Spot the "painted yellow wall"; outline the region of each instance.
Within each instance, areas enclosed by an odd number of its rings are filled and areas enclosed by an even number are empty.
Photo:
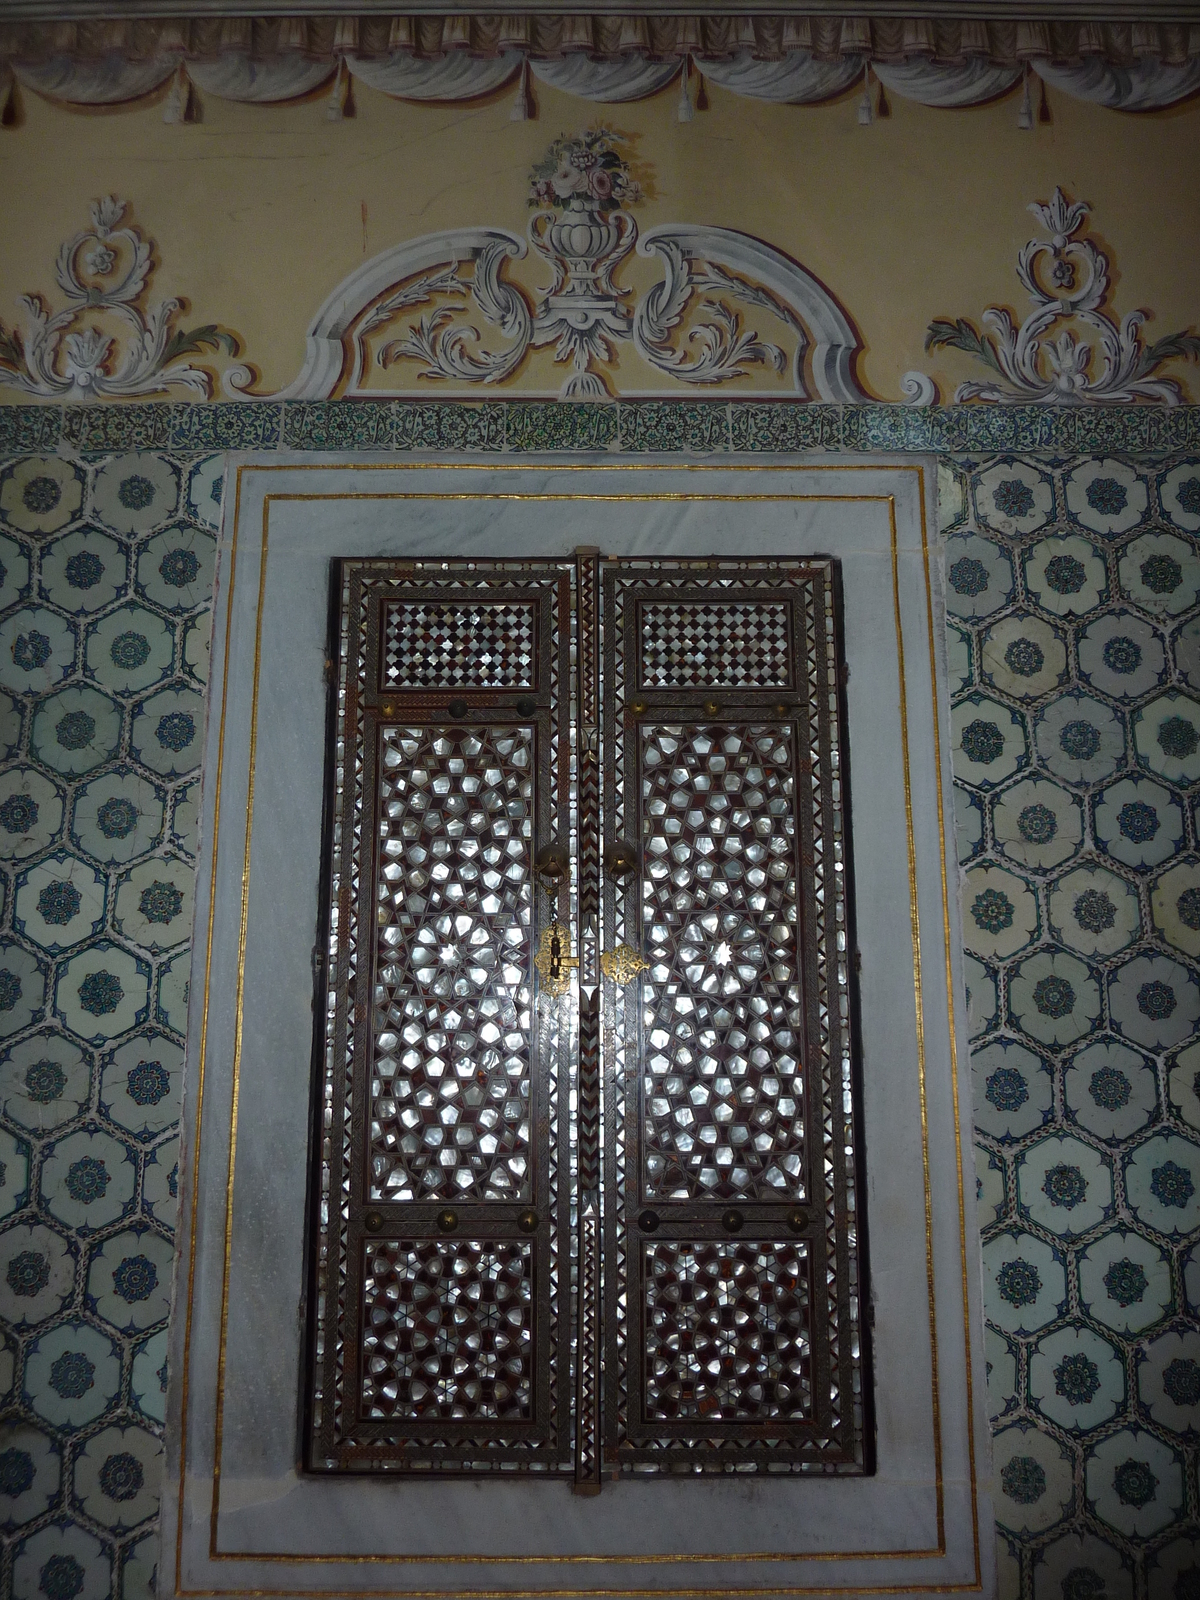
[[[1093,230],[1114,261],[1117,310],[1153,309],[1150,338],[1200,322],[1200,102],[1152,115],[1122,115],[1050,93],[1052,121],[1026,133],[1017,127],[1017,96],[966,111],[933,111],[893,97],[890,117],[863,128],[856,120],[856,92],[823,107],[770,106],[708,88],[709,108],[680,125],[675,90],[625,107],[594,107],[538,85],[536,121],[511,122],[512,90],[464,107],[408,105],[355,84],[353,117],[337,124],[325,117],[324,94],[284,106],[255,108],[204,98],[200,122],[165,127],[160,98],[96,114],[55,106],[23,92],[19,125],[0,131],[0,319],[12,323],[18,293],[39,289],[58,308],[52,265],[60,242],[86,224],[89,199],[111,193],[131,201],[136,222],[158,247],[152,298],[175,294],[190,302],[183,325],[216,322],[236,331],[267,392],[288,383],[302,363],[305,327],[329,291],[367,256],[418,234],[475,223],[524,230],[528,168],[555,135],[604,121],[636,139],[637,157],[653,171],[652,193],[637,209],[639,225],[698,221],[747,231],[787,251],[824,281],[862,331],[864,384],[878,399],[900,399],[902,373],[917,367],[941,379],[945,399],[960,379],[983,374],[966,354],[923,351],[925,325],[935,316],[977,316],[992,302],[1026,310],[1014,272],[1017,251],[1037,230],[1025,207],[1057,186],[1092,203]],[[506,387],[556,388],[558,376],[541,360]],[[1200,399],[1200,375],[1173,362],[1193,399]]]

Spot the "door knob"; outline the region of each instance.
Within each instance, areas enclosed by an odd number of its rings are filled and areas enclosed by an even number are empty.
[[[606,870],[611,877],[618,879],[626,876],[636,868],[638,856],[636,848],[628,841],[620,840],[611,843],[607,846],[604,857]]]

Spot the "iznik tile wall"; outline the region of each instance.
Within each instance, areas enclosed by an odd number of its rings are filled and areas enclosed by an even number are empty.
[[[1196,1466],[1200,1405],[1200,985],[1200,873],[1195,856],[1200,749],[1200,459],[1136,466],[1124,458],[1045,462],[1008,456],[942,469],[956,812],[966,946],[989,1373],[1002,1594],[1048,1600],[1199,1600]]]
[[[188,461],[140,452],[90,462],[33,456],[0,465],[0,1192],[0,1394],[0,1528],[4,1535],[1,1592],[30,1600],[139,1600],[153,1591],[177,1172],[177,1143],[211,591],[224,460]]]
[[[941,483],[970,1006],[1003,1596],[1016,1600],[1199,1600],[1196,1458],[1200,1405],[1200,871],[1195,854],[1200,761],[1200,459],[1002,457],[944,459]],[[24,411],[65,454],[0,460],[0,1165],[0,1512],[2,1600],[133,1600],[151,1593],[153,1568],[199,751],[222,457],[140,452],[71,456],[71,412]],[[733,419],[735,449],[882,444],[880,439],[779,438],[806,408],[754,420],[748,408]],[[176,408],[95,408],[107,427],[166,428]],[[931,415],[897,415],[890,448],[931,448]],[[937,429],[995,428],[1015,420],[984,408],[961,408]],[[573,444],[606,407],[560,408]],[[342,431],[359,412],[325,407]],[[655,449],[697,447],[672,435]]]

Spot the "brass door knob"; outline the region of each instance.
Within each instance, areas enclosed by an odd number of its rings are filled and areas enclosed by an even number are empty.
[[[611,877],[618,879],[626,876],[636,868],[638,857],[637,849],[631,843],[622,840],[611,843],[607,846],[604,857],[605,869]]]
[[[569,876],[570,865],[568,852],[565,847],[555,841],[540,848],[535,858],[534,865],[536,871],[548,888],[555,888]]]

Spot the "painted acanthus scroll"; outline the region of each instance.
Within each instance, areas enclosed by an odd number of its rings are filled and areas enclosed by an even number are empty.
[[[1189,330],[1145,344],[1141,330],[1148,314],[1136,309],[1119,321],[1110,310],[1109,261],[1090,238],[1080,235],[1090,208],[1084,201],[1069,202],[1057,187],[1050,201],[1029,206],[1049,238],[1030,240],[1018,254],[1017,275],[1035,307],[1018,326],[1005,308],[990,306],[980,318],[994,338],[963,318],[934,320],[927,331],[926,348],[950,347],[975,355],[994,371],[996,378],[959,384],[955,401],[978,400],[1002,403],[1062,405],[1125,402],[1180,403],[1184,396],[1176,380],[1156,375],[1161,364],[1175,358],[1200,358],[1200,338]],[[1071,325],[1096,337],[1096,345],[1072,331]]]
[[[670,380],[669,387],[627,392],[669,393],[676,383],[712,387],[761,371],[772,379],[772,393],[787,389],[813,401],[856,403],[867,399],[854,374],[860,341],[842,308],[815,278],[772,246],[730,230],[683,225],[659,226],[642,237],[630,208],[642,199],[638,177],[621,135],[602,128],[556,140],[530,174],[530,203],[535,209],[525,239],[501,229],[465,229],[410,241],[367,263],[335,290],[309,330],[306,367],[279,398],[319,398],[399,392],[370,381],[381,370],[463,385],[498,385],[514,375],[532,352],[550,347],[555,362],[569,367],[558,394],[568,400],[602,399],[614,392],[621,349],[630,345],[650,368]],[[662,279],[642,293],[620,278],[635,247],[639,256],[659,263]],[[529,249],[551,272],[549,284],[524,286],[507,275],[513,263],[529,259]]]
[[[142,300],[152,274],[153,246],[133,224],[120,225],[127,209],[125,203],[111,196],[91,204],[91,224],[61,245],[56,264],[56,280],[68,304],[53,314],[41,293],[19,297],[26,319],[25,335],[0,323],[0,384],[39,398],[74,401],[162,394],[172,387],[186,388],[202,399],[211,395],[212,374],[184,359],[206,350],[237,354],[237,338],[212,324],[184,331],[173,326],[183,303],[172,297],[146,307]]]

